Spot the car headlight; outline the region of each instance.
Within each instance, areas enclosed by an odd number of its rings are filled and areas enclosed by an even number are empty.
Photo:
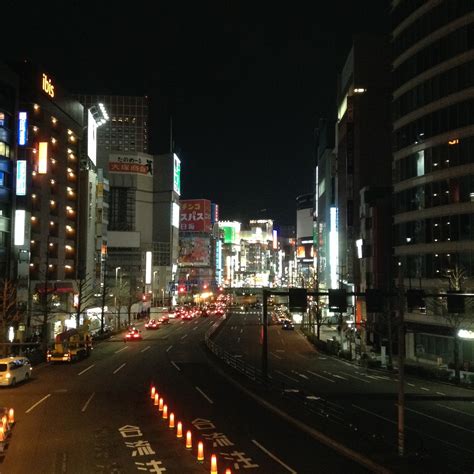
[[[11,373],[7,372],[6,374],[6,378],[8,379],[11,378]]]

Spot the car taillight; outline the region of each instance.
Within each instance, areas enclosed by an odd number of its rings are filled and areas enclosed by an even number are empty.
[[[135,339],[136,338],[140,336],[138,334],[134,334]]]

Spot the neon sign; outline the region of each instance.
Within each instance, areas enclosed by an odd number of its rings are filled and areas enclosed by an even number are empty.
[[[44,73],[42,75],[42,90],[52,98],[54,98],[55,94],[55,87],[52,83],[51,79]]]

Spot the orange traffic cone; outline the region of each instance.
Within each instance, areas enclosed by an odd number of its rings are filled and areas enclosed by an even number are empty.
[[[158,406],[159,404],[159,394],[157,393],[155,393],[154,398],[154,406]]]
[[[154,399],[155,397],[156,389],[153,385],[151,388],[151,399]]]
[[[10,408],[8,412],[8,422],[11,424],[15,423],[14,422],[14,409],[12,408]]]
[[[192,449],[192,435],[190,430],[189,429],[186,433],[186,449]]]
[[[181,438],[183,437],[182,430],[182,423],[179,421],[177,424],[177,435],[176,433],[177,438]]]
[[[231,469],[229,468],[227,468],[225,472],[225,474],[232,474]]]
[[[175,418],[174,413],[171,412],[170,414],[169,421],[169,427],[170,429],[174,429],[175,427]]]
[[[159,401],[159,411],[163,411],[163,408],[164,402],[163,398],[160,398]]]
[[[200,441],[198,443],[197,460],[198,462],[203,463],[204,459],[203,443],[204,442]]]
[[[212,454],[211,459],[211,469],[210,473],[213,474],[218,474],[217,465],[217,459],[215,454]]]
[[[168,406],[166,405],[164,405],[163,410],[162,418],[166,420],[167,418],[168,420]]]

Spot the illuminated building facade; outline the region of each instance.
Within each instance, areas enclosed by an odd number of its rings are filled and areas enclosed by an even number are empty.
[[[314,230],[314,196],[312,192],[307,194],[301,195],[296,198],[296,206],[297,210],[296,215],[296,251],[297,277],[296,286],[307,288],[315,286],[315,265],[314,242],[313,238]]]
[[[394,205],[394,251],[406,283],[438,290],[448,287],[449,275],[456,267],[466,273],[463,286],[472,288],[472,279],[474,275],[474,113],[473,95],[474,77],[474,3],[455,0],[416,2],[400,0],[392,2],[393,133]],[[449,362],[453,344],[453,329],[446,326],[446,321],[440,314],[433,314],[427,307],[427,313],[416,311],[408,313],[407,356]],[[461,350],[461,358],[465,363],[474,361],[474,343],[464,338]]]
[[[78,272],[78,214],[79,148],[83,130],[83,106],[67,94],[49,73],[39,70],[26,62],[12,67],[20,79],[18,116],[23,114],[25,135],[18,145],[16,172],[15,248],[19,256],[30,254],[28,266],[25,265],[24,259],[20,258],[17,268],[20,298],[24,298],[24,286],[29,280],[31,303],[32,327],[35,323],[35,302],[45,290],[53,295],[58,316],[52,320],[50,336],[64,326],[67,312],[71,310],[72,296]]]

